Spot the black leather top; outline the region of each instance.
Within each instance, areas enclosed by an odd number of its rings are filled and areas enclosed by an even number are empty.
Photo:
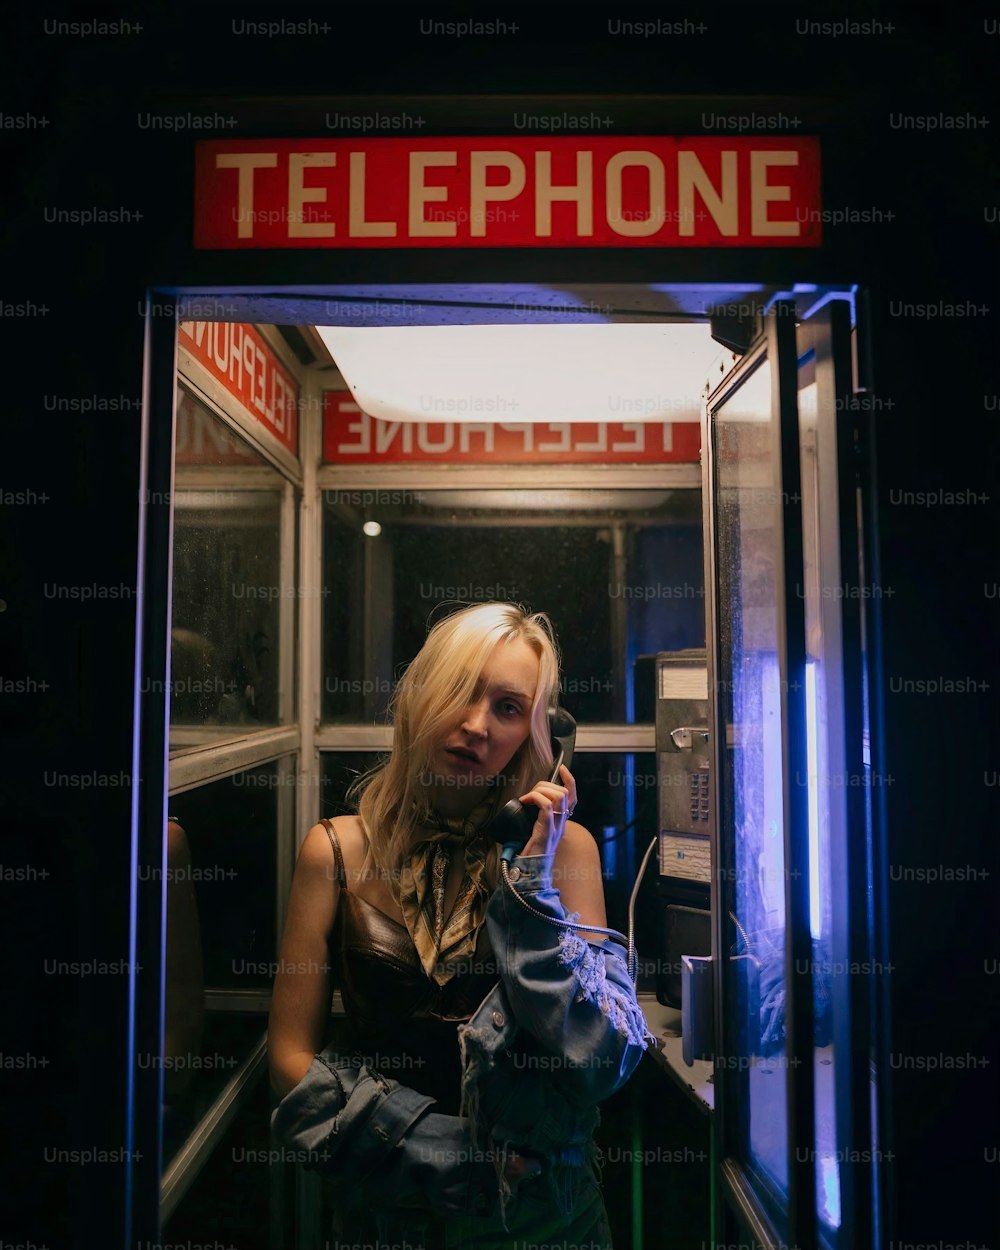
[[[457,1114],[460,1070],[456,1031],[458,1024],[469,1019],[500,977],[485,923],[480,927],[475,951],[443,987],[427,977],[405,925],[389,917],[371,903],[348,890],[340,843],[329,821],[322,820],[332,843],[340,892],[331,946],[334,981],[342,996],[348,1022],[347,1041],[385,1075],[439,1099],[441,1113]]]

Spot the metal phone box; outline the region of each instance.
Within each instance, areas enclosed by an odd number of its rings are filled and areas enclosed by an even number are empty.
[[[660,849],[659,864],[660,875],[709,885],[711,880],[711,845],[715,813],[711,810],[709,773],[710,749],[707,657],[704,649],[693,649],[659,653],[656,658],[656,741],[658,777]]]

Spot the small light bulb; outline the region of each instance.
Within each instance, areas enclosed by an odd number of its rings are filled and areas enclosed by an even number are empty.
[[[363,525],[363,530],[364,534],[370,537],[377,537],[381,532],[381,525],[375,521],[366,521]]]

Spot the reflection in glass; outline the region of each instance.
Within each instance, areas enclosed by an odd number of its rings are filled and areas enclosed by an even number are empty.
[[[172,797],[167,832],[165,997],[163,1055],[163,1103],[164,1163],[165,1167],[266,1029],[267,992],[273,979],[276,941],[274,884],[279,787],[295,784],[294,757],[288,757]],[[259,991],[260,1003],[256,1010],[206,1009],[206,989],[217,1004],[241,991]]]
[[[725,813],[735,826],[731,835],[735,858],[731,872],[724,875],[723,898],[733,924],[733,946],[726,979],[727,1052],[716,1060],[732,1068],[737,1093],[731,1104],[740,1108],[739,1151],[765,1199],[783,1194],[788,1182],[786,1085],[787,1065],[785,1014],[785,864],[784,860],[781,721],[781,675],[778,654],[778,472],[772,443],[770,371],[765,360],[717,411],[714,430],[717,473],[716,528],[719,619],[719,701],[726,727],[720,783]],[[781,1202],[768,1202],[774,1219],[782,1221]]]
[[[278,724],[278,656],[280,603],[288,588],[283,586],[279,559],[282,477],[262,457],[181,387],[178,396],[175,464],[173,574],[171,634],[171,749],[233,734],[230,726],[259,727]]]

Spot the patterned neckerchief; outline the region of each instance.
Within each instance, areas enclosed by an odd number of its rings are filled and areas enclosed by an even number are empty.
[[[400,902],[405,922],[426,975],[443,986],[461,970],[458,961],[475,953],[479,928],[484,922],[489,891],[484,875],[488,856],[495,844],[487,831],[499,803],[496,793],[487,796],[463,817],[445,818],[432,811],[419,828],[418,841],[400,873]],[[452,857],[457,850],[464,853],[464,875],[451,917],[444,917],[444,901]]]

